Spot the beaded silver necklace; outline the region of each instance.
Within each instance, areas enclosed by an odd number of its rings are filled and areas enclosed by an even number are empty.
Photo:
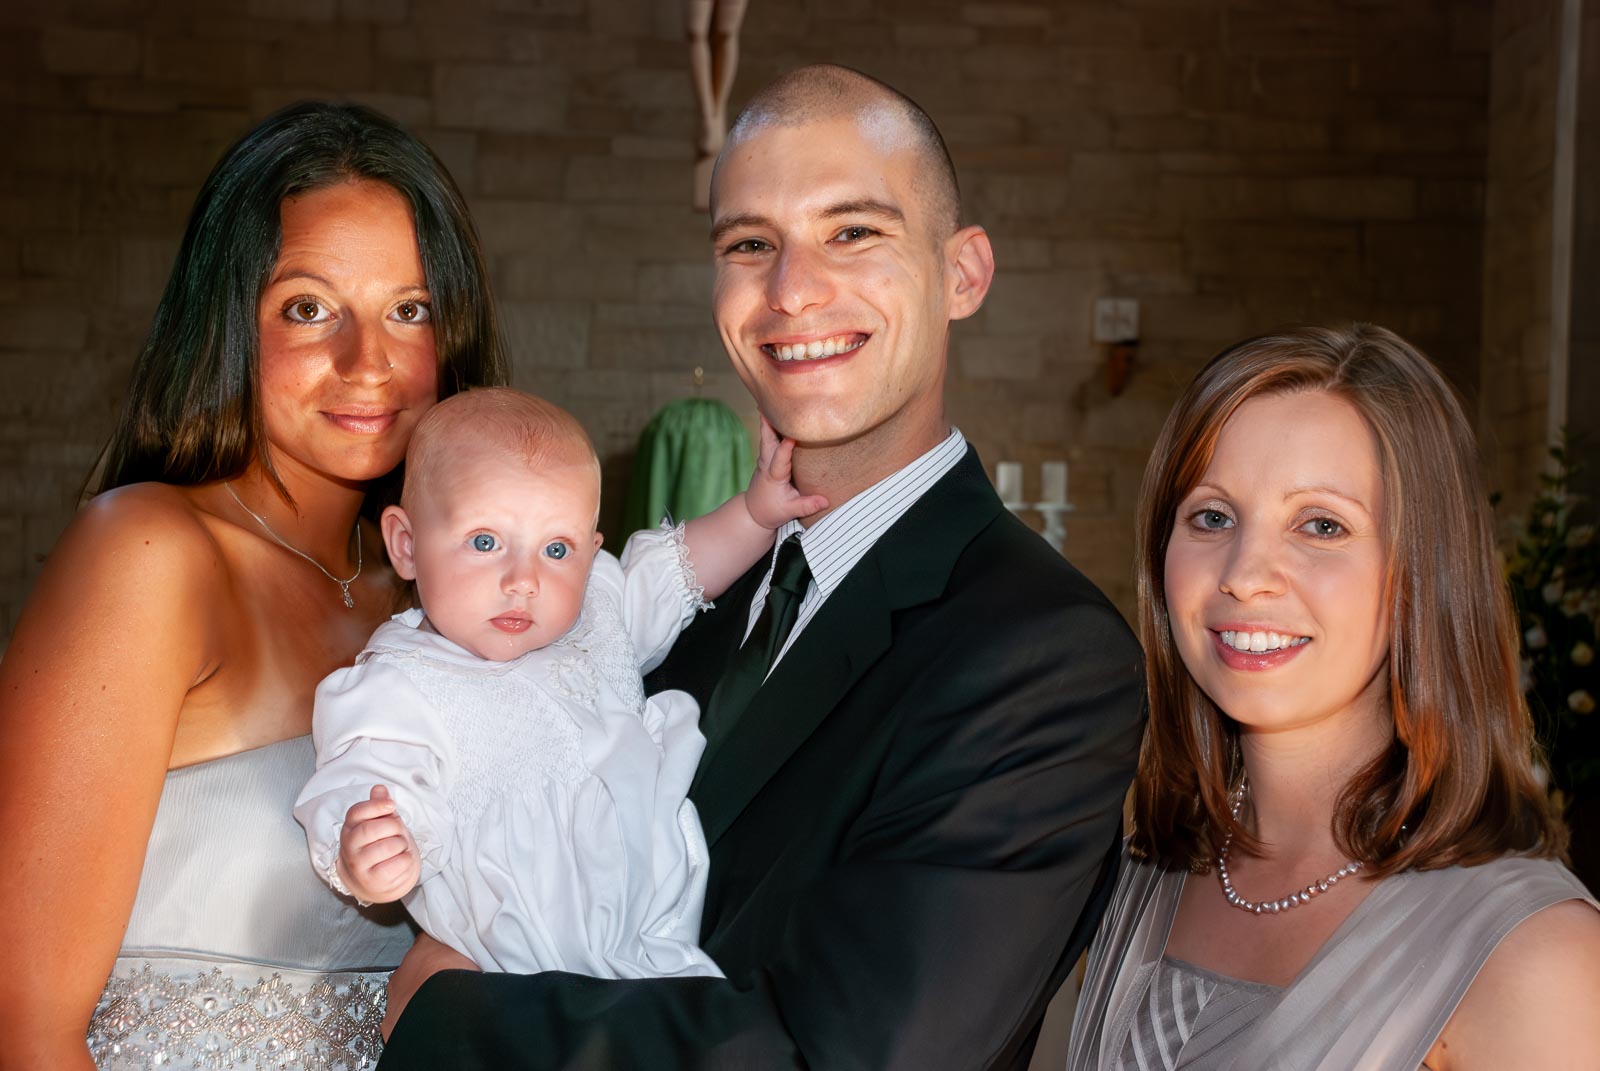
[[[1234,834],[1231,827],[1225,837],[1216,862],[1219,879],[1227,902],[1236,908],[1256,915],[1277,914],[1310,902],[1315,897],[1329,890],[1344,878],[1352,875],[1361,869],[1362,863],[1355,861],[1347,862],[1332,874],[1280,899],[1257,902],[1246,899],[1237,892],[1231,882],[1227,865],[1227,858]],[[1247,778],[1242,775],[1239,786],[1234,794],[1231,811],[1234,827],[1238,824],[1248,790]]]
[[[313,565],[327,577],[341,587],[344,606],[348,609],[355,608],[355,602],[350,592],[350,586],[362,573],[362,543],[359,521],[356,525],[357,549],[357,567],[355,572],[350,578],[342,580],[333,575],[314,558],[290,544],[277,534],[265,520],[244,504],[232,487],[230,481],[224,481],[224,485],[233,499],[275,542]]]

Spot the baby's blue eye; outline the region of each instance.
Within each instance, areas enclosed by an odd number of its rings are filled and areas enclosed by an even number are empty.
[[[569,549],[565,543],[559,542],[553,542],[545,547],[545,552],[548,557],[559,560],[564,558],[568,555]]]
[[[480,533],[472,538],[472,546],[477,550],[481,552],[489,552],[497,548],[497,542],[494,536],[486,533]]]

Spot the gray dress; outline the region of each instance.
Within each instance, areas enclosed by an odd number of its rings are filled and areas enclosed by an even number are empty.
[[[1116,892],[1092,946],[1075,1018],[1067,1063],[1067,1071],[1106,1071],[1142,1063],[1187,1071],[1344,1071],[1355,1068],[1417,1070],[1490,953],[1513,927],[1541,909],[1571,898],[1596,903],[1570,871],[1552,861],[1507,856],[1479,867],[1404,872],[1378,884],[1286,988],[1196,976],[1197,968],[1165,957],[1165,948],[1186,875],[1125,856]],[[1226,985],[1214,995],[1204,986],[1219,981]]]
[[[168,772],[134,905],[115,968],[90,1023],[89,1048],[99,1068],[257,1069],[280,1068],[367,1068],[376,1064],[387,974],[411,945],[413,934],[398,904],[361,908],[328,890],[307,862],[304,833],[292,816],[293,801],[314,768],[309,735]]]

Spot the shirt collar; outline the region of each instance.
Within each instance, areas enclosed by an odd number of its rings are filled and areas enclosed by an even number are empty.
[[[800,532],[801,545],[819,595],[824,598],[832,592],[872,546],[928,489],[955,466],[966,453],[966,441],[958,428],[952,427],[948,436],[924,454],[859,493],[806,529],[795,519],[778,529],[768,575],[775,560],[777,545],[796,532]]]

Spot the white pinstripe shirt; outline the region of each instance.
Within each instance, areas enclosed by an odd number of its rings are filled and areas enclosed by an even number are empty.
[[[791,533],[800,532],[801,546],[813,578],[802,600],[795,623],[773,665],[777,665],[827,598],[885,531],[964,456],[967,443],[958,428],[952,428],[947,438],[909,464],[861,492],[805,530],[797,519],[778,529],[769,566],[751,602],[745,635],[747,639],[766,601],[778,547]]]

